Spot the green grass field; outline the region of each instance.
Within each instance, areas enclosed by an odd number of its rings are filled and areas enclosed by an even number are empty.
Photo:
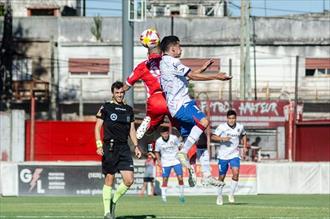
[[[263,218],[276,219],[330,219],[330,195],[259,195],[255,196],[236,196],[236,204],[228,204],[225,196],[223,206],[217,206],[215,203],[216,196],[187,196],[185,204],[180,204],[177,197],[169,196],[166,204],[162,203],[159,196],[151,197],[125,196],[117,203],[116,213],[117,219],[127,219],[131,218],[142,219],[146,218],[197,219],[209,219],[214,218],[235,219],[259,219]],[[0,219],[23,218],[45,218],[49,219],[54,218],[103,218],[103,204],[100,196],[98,197],[0,197]]]

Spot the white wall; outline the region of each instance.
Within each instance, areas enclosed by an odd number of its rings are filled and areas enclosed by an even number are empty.
[[[0,161],[0,195],[7,196],[17,196],[18,194],[18,168],[17,163],[3,162]]]
[[[19,162],[24,161],[25,145],[25,112],[22,110],[13,110],[9,112],[0,112],[0,161],[12,161]]]
[[[259,194],[330,194],[330,163],[321,162],[319,163],[302,163],[298,162],[296,163],[261,163],[257,165],[257,189]]]

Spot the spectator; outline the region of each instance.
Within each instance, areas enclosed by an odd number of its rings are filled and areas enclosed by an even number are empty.
[[[259,152],[261,148],[259,145],[260,141],[261,143],[261,139],[258,135],[255,139],[256,140],[252,143],[251,144],[251,158],[253,162],[254,160],[256,163],[259,159]]]
[[[148,183],[150,183],[151,191],[151,195],[154,195],[154,187],[155,169],[155,156],[152,152],[148,152],[146,161],[145,162],[145,169],[143,186],[141,189],[140,195],[143,196],[144,196],[145,192],[146,192]]]

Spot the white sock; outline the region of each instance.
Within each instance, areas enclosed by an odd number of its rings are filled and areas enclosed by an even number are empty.
[[[197,142],[200,136],[203,132],[204,131],[199,128],[199,127],[195,125],[191,130],[191,131],[184,144],[182,151],[185,153],[187,153],[194,143],[195,144]]]
[[[161,191],[162,195],[161,193],[162,197],[162,198],[166,198],[166,195],[167,187],[161,187]]]
[[[180,196],[184,196],[184,185],[179,185],[179,190]]]
[[[200,157],[200,161],[202,172],[204,178],[211,176],[210,164],[208,150],[205,150],[201,156]]]
[[[223,186],[217,188],[219,189],[217,190],[218,196],[222,196]]]
[[[230,195],[234,195],[234,193],[237,187],[238,183],[238,181],[236,181],[232,180],[231,184]]]

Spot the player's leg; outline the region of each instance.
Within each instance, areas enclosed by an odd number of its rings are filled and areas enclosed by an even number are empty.
[[[142,138],[148,129],[149,129],[151,118],[150,116],[146,116],[143,120],[139,127],[138,127],[136,131],[136,135],[137,139],[142,139]]]
[[[110,205],[110,213],[113,219],[114,217],[115,219],[115,211],[116,205],[118,201],[128,190],[133,183],[134,181],[134,176],[133,171],[129,170],[122,170],[120,172],[123,179],[123,180],[119,186],[117,188]]]
[[[222,182],[224,182],[225,177],[228,170],[229,164],[229,160],[223,160],[219,159],[218,162],[219,173],[219,177],[218,180]],[[217,205],[223,205],[223,199],[222,194],[223,190],[223,186],[220,186],[217,191],[218,194],[216,202]]]
[[[182,165],[180,164],[178,164],[173,167],[175,172],[177,176],[179,187],[179,194],[180,192],[179,200],[182,204],[183,203],[185,202],[184,193],[184,189],[183,174]]]
[[[120,171],[121,175],[123,179],[123,180],[119,186],[118,187],[114,195],[113,200],[114,203],[117,203],[120,198],[124,195],[133,183],[134,181],[134,176],[133,171],[128,171],[124,170],[126,171]]]
[[[105,176],[105,181],[104,183],[102,195],[104,207],[104,218],[106,219],[111,218],[110,211],[110,205],[112,198],[112,188],[115,178],[115,174],[118,170],[116,165],[115,165],[117,161],[119,158],[119,154],[117,150],[114,150],[110,152],[108,144],[104,144],[103,147],[104,154],[102,157],[102,171]]]
[[[210,185],[218,187],[220,186],[224,186],[224,182],[212,177],[211,172],[210,161],[209,157],[210,157],[207,149],[198,149],[197,152],[197,157],[199,160],[201,165],[202,175],[202,183],[206,185]]]
[[[113,219],[114,217],[115,219],[115,208],[118,201],[127,191],[133,183],[134,181],[134,169],[133,160],[131,156],[130,147],[127,145],[117,145],[119,157],[117,165],[118,170],[119,170],[123,180],[117,188],[110,205],[110,213]]]
[[[166,194],[167,192],[168,178],[170,175],[170,174],[172,167],[170,166],[168,167],[163,167],[162,170],[162,174],[163,180],[162,184],[161,191],[162,194],[161,194],[163,202],[167,202],[167,197],[166,199],[167,194]]]
[[[187,159],[187,153],[192,146],[197,142],[200,136],[204,131],[208,125],[208,121],[204,113],[200,111],[198,107],[196,106],[195,101],[192,101],[181,107],[175,116],[175,119],[179,121],[181,135],[186,138],[183,148],[178,152],[177,157],[180,161],[183,166],[187,167],[189,171],[190,181],[196,184],[197,178],[194,169],[190,165]]]
[[[237,188],[238,184],[239,174],[240,162],[240,158],[236,157],[237,158],[234,158],[229,161],[232,173],[232,180],[230,190],[230,192],[228,196],[228,201],[231,203],[235,203],[234,194]]]
[[[205,185],[209,184],[208,179],[211,175],[210,164],[208,150],[206,149],[197,149],[196,155],[200,162],[202,175],[202,184]]]
[[[119,145],[118,148],[120,148],[119,153],[119,160],[117,166],[118,170],[119,170],[123,180],[119,186],[118,187],[114,195],[113,200],[114,203],[117,203],[118,199],[122,197],[127,191],[134,181],[134,167],[133,160],[131,156],[130,146],[126,145]]]
[[[181,151],[183,153],[187,154],[187,153],[190,149],[198,140],[200,136],[206,128],[207,127],[209,123],[204,113],[200,111],[198,107],[196,106],[195,101],[191,101],[186,105],[182,106],[177,113],[176,112],[175,119],[179,121],[181,135],[186,138],[184,145]]]
[[[115,177],[115,176],[110,174],[106,174],[105,181],[104,183],[102,196],[103,200],[104,210],[104,214],[105,218],[110,218],[110,205],[112,194],[112,187]]]
[[[163,123],[165,115],[169,113],[168,110],[165,98],[162,93],[155,93],[149,97],[146,104],[147,106],[146,112],[146,116],[141,124],[138,128],[136,132],[137,138],[140,139],[144,136],[146,132],[150,133],[157,129],[158,126],[162,123]]]

